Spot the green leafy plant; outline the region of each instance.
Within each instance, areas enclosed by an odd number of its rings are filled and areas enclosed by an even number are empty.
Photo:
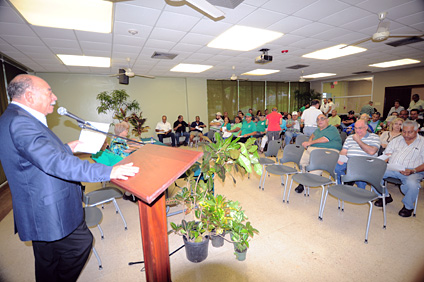
[[[300,90],[295,90],[294,95],[295,93],[295,100],[297,103],[297,109],[304,105],[304,104],[309,103],[314,99],[321,99],[322,95],[321,93],[317,92],[313,89],[311,89],[308,91],[300,92]]]
[[[185,235],[188,241],[195,242],[202,242],[212,231],[221,236],[225,231],[232,232],[233,228],[239,228],[247,218],[238,202],[229,200],[222,195],[215,195],[213,190],[215,177],[219,177],[224,182],[228,174],[232,179],[234,183],[237,183],[232,173],[250,173],[254,170],[257,174],[262,175],[262,167],[259,163],[259,157],[255,143],[255,139],[251,138],[245,143],[239,143],[239,138],[232,140],[231,138],[223,140],[217,132],[215,136],[216,143],[209,143],[203,147],[204,155],[201,164],[193,167],[187,171],[187,185],[176,194],[175,199],[185,206],[186,210],[184,215],[184,219],[179,223],[171,222],[172,233],[173,232],[179,235]],[[239,244],[248,244],[248,239]],[[191,216],[190,220],[185,219],[186,216]],[[251,226],[248,222],[249,230],[251,232]],[[255,228],[252,232],[258,232]],[[240,234],[237,230],[235,234]]]
[[[104,91],[98,94],[96,98],[100,101],[100,106],[96,107],[99,114],[106,114],[110,111],[113,115],[113,118],[119,122],[125,121],[130,123],[133,127],[132,132],[135,136],[140,136],[142,132],[147,132],[149,128],[148,126],[143,126],[146,121],[146,119],[142,117],[142,112],[137,113],[140,109],[139,101],[134,100],[128,102],[129,96],[126,91],[122,89],[123,90],[115,90],[108,92]],[[114,125],[113,121],[111,124]]]
[[[245,224],[242,222],[238,222],[234,221],[232,226],[231,227],[231,240],[233,241],[235,249],[239,252],[242,252],[248,248],[249,248],[249,242],[251,238],[253,238],[254,234],[258,234],[259,233],[257,229],[253,228],[250,222],[251,221],[246,222]]]

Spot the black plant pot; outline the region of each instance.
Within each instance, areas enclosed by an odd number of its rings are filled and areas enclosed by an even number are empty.
[[[208,255],[208,253],[209,237],[207,235],[205,238],[202,242],[198,243],[194,242],[189,242],[186,237],[187,236],[183,236],[183,241],[184,241],[187,259],[192,262],[197,263],[202,261],[206,259]]]
[[[218,248],[218,247],[222,247],[224,244],[224,240],[225,232],[220,235],[213,235],[216,233],[212,233],[211,236],[212,246]]]

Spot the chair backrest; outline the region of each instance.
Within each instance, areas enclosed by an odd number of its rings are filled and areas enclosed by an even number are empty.
[[[373,157],[359,156],[354,157],[349,157],[347,164],[347,168],[346,175],[341,176],[342,182],[363,181],[368,183],[371,185],[381,194],[383,193],[383,187],[381,184],[383,177],[387,167],[387,163],[380,159]]]
[[[295,145],[302,145],[302,143],[308,141],[310,137],[311,136],[303,135],[298,135],[296,136]]]
[[[272,156],[277,156],[280,148],[281,148],[281,140],[270,140],[268,144],[268,148],[266,152],[265,151],[265,156],[269,157]]]
[[[280,160],[281,165],[282,164],[290,162],[294,162],[299,168],[300,166],[300,162],[302,155],[304,151],[304,147],[300,145],[292,144],[288,144],[290,145],[286,145],[283,152],[283,156]]]
[[[341,134],[340,135],[342,142],[343,145],[347,137],[347,133],[343,131],[339,133]]]
[[[327,171],[333,178],[334,179],[336,179],[335,170],[336,165],[339,157],[339,153],[335,151],[326,149],[324,148],[316,149],[311,152],[310,157],[310,162],[308,166],[305,167],[306,171],[321,170]]]

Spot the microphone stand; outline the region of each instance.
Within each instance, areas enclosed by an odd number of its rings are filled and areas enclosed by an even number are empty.
[[[108,136],[111,136],[127,140],[128,141],[144,145],[144,144],[148,144],[142,141],[138,141],[128,138],[124,137],[111,133],[102,131],[98,129],[91,125],[92,124],[86,123],[78,122],[79,127],[83,129],[86,129],[104,134]]]

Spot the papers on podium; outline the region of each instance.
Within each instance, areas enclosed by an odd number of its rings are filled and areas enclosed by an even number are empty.
[[[82,129],[80,135],[79,139],[82,143],[77,145],[74,152],[81,152],[94,154],[99,152],[104,143],[106,138],[106,134],[105,134],[87,129]],[[96,129],[100,130],[104,132],[108,132],[109,128],[109,124],[103,123],[93,122],[89,121],[90,124]]]

